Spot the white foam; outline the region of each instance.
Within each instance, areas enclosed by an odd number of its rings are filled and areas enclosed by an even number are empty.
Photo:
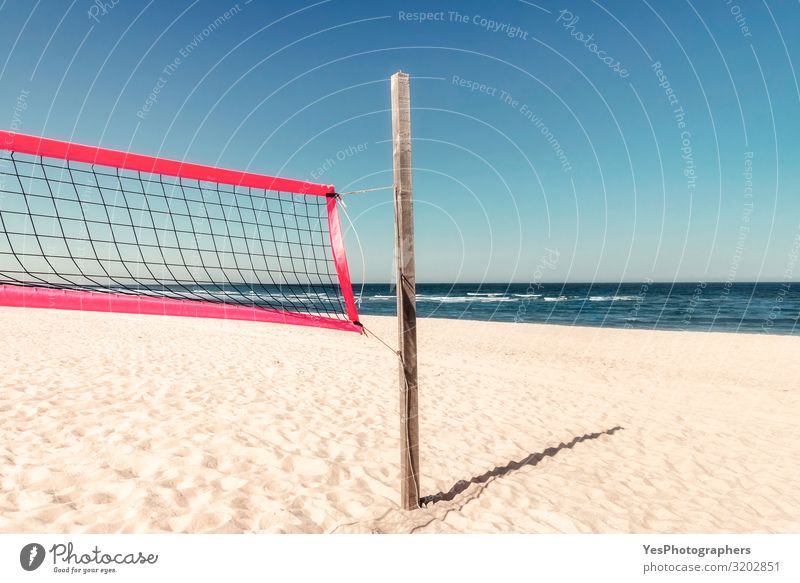
[[[630,301],[635,300],[638,296],[590,296],[588,299],[591,301]]]

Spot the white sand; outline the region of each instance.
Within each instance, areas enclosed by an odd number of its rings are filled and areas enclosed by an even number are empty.
[[[800,532],[800,339],[788,337],[620,330],[436,320],[420,323],[420,364],[423,495],[451,492],[443,500],[408,514],[397,509],[399,440],[396,358],[379,342],[353,334],[287,326],[178,318],[2,308],[0,314],[0,531],[5,532],[768,532]],[[367,317],[367,326],[394,341],[394,320]]]

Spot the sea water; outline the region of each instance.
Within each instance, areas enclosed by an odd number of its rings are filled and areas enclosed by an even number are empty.
[[[418,317],[428,317],[493,321],[648,329],[763,333],[800,335],[800,286],[787,283],[646,283],[502,284],[434,284],[418,283],[416,288]],[[360,312],[369,315],[394,315],[396,307],[393,287],[386,284],[365,284],[361,293],[361,285],[357,283],[354,287],[359,300]]]
[[[532,283],[489,283],[477,284],[417,283],[416,294],[418,317],[645,329],[762,333],[800,336],[800,285],[787,282],[769,283],[724,283],[702,282],[670,283],[644,282],[640,283]],[[342,317],[345,309],[337,286],[300,284],[279,286],[243,284],[196,284],[196,290],[174,285],[150,289],[137,288],[140,294],[181,298],[183,291],[189,291],[192,298]],[[394,316],[396,312],[395,288],[390,284],[355,284],[353,287],[360,314]]]

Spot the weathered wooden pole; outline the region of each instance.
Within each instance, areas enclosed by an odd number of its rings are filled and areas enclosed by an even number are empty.
[[[420,498],[418,407],[415,283],[414,235],[413,214],[410,106],[410,90],[409,75],[401,71],[391,76],[395,226],[395,249],[397,269],[397,299],[400,363],[401,468],[401,507],[407,510],[418,508]]]

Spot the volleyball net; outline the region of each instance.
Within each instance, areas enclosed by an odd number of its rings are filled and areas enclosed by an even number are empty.
[[[333,186],[211,167],[0,131],[0,305],[11,306],[218,318],[287,323],[361,332],[347,261],[338,210],[339,199]]]

